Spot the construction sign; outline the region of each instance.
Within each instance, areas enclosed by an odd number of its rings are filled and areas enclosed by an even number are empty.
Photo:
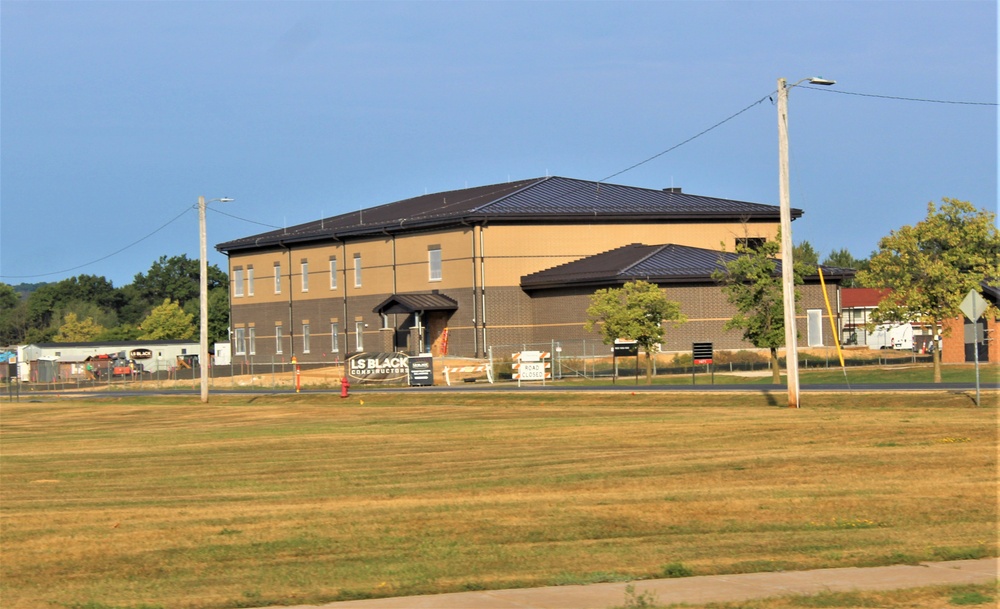
[[[513,374],[512,377],[518,381],[518,387],[522,381],[540,381],[544,384],[545,380],[551,380],[551,353],[539,351],[524,351],[513,354],[514,363],[512,365]]]

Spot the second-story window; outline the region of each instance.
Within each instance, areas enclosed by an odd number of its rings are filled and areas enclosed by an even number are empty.
[[[301,263],[301,292],[308,292],[308,261],[303,260]]]
[[[355,253],[353,258],[354,262],[354,283],[355,287],[362,287],[362,268],[361,253]]]
[[[335,257],[331,257],[329,261],[330,279],[330,290],[337,290],[337,261]]]
[[[242,268],[235,268],[233,272],[233,289],[234,297],[242,297],[244,294],[244,277]]]
[[[274,263],[274,294],[281,294],[281,266],[280,262]]]
[[[431,245],[428,250],[429,272],[429,281],[440,281],[442,278],[442,264],[441,247],[438,245]]]
[[[248,265],[246,270],[247,276],[247,296],[254,296],[254,269],[252,265]]]

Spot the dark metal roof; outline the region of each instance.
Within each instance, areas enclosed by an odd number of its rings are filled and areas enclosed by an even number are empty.
[[[416,312],[458,310],[458,303],[454,299],[438,293],[429,293],[418,294],[411,293],[407,294],[395,294],[385,300],[374,308],[373,312],[380,314],[408,314]]]
[[[685,194],[676,189],[657,190],[559,177],[546,177],[431,194],[226,242],[216,246],[219,251],[226,252],[313,241],[441,227],[470,222],[575,222],[600,220],[615,222],[638,221],[743,220],[759,219],[779,220],[778,206]],[[801,210],[792,209],[792,217],[801,217]]]
[[[521,277],[521,286],[524,290],[579,286],[589,286],[613,284],[622,284],[629,281],[642,280],[658,283],[712,282],[711,273],[722,269],[721,263],[730,261],[738,257],[735,253],[669,244],[665,245],[632,244]],[[822,266],[824,277],[835,281],[854,275],[854,270]],[[781,261],[777,260],[775,274],[781,274]],[[806,281],[819,281],[817,276],[806,277]]]
[[[1000,306],[1000,284],[994,285],[985,281],[981,282],[982,290],[982,295],[995,306]]]

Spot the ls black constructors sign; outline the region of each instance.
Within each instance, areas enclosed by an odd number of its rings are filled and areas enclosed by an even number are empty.
[[[693,344],[692,352],[693,356],[693,362],[695,365],[708,364],[713,364],[713,343],[709,342],[699,342]]]

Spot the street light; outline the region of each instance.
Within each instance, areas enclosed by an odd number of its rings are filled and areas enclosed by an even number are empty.
[[[199,221],[200,253],[200,349],[199,358],[201,377],[201,402],[208,403],[208,305],[207,272],[206,203],[215,202],[231,202],[235,199],[226,197],[213,199],[207,202],[203,196],[198,197]]]
[[[795,299],[794,294],[793,245],[791,230],[788,157],[787,107],[788,91],[798,85],[807,81],[811,84],[830,86],[836,81],[815,77],[800,80],[789,87],[784,77],[777,80],[777,96],[779,151],[779,192],[784,318],[788,396],[788,407],[799,408],[799,387]]]

